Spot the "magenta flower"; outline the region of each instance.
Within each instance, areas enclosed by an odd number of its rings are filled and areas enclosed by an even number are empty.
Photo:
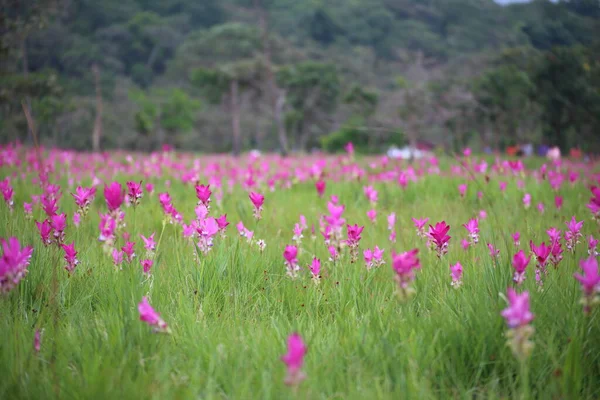
[[[58,244],[60,244],[63,242],[65,233],[64,232],[66,228],[67,222],[67,218],[65,213],[57,215],[53,215],[50,219],[50,225],[53,231],[53,235]]]
[[[0,245],[1,243],[3,253],[0,259],[0,293],[5,293],[11,290],[24,278],[27,273],[27,268],[29,265],[33,250],[31,246],[22,247],[16,237],[12,237],[7,240],[0,238]]]
[[[67,264],[65,268],[70,274],[74,271],[79,262],[76,257],[78,252],[75,249],[74,242],[68,245],[64,244],[61,245],[65,253],[64,258]]]
[[[307,376],[302,372],[302,368],[304,361],[304,357],[307,351],[307,349],[302,339],[299,334],[294,333],[288,337],[287,346],[287,353],[282,356],[281,359],[286,365],[287,369],[286,377],[284,381],[286,385],[292,386],[296,386],[302,382]]]
[[[490,257],[495,258],[496,258],[499,256],[500,250],[495,248],[492,244],[488,243],[487,246],[489,251]]]
[[[120,251],[115,248],[112,252],[112,256],[114,265],[116,267],[122,268],[120,267],[123,261],[124,257],[124,252],[122,251]]]
[[[543,284],[542,278],[542,274],[545,274],[548,260],[552,250],[552,247],[547,246],[543,241],[539,246],[535,246],[531,240],[530,242],[530,249],[534,254],[536,258],[537,262],[536,271],[536,280],[540,286]]]
[[[223,234],[229,224],[229,223],[227,220],[227,214],[225,214],[215,219],[218,225],[219,229]]]
[[[292,278],[296,278],[300,269],[297,258],[298,252],[298,247],[291,245],[285,247],[283,254],[284,258],[288,276]]]
[[[558,196],[555,196],[555,206],[557,210],[560,210],[562,208],[563,202],[563,198],[564,197],[556,195]]]
[[[518,285],[522,284],[525,279],[525,274],[526,268],[530,261],[531,257],[526,257],[523,250],[519,250],[513,257],[512,264],[515,271],[514,278],[513,276],[513,281]]]
[[[424,229],[429,220],[429,218],[418,219],[412,218],[413,223],[417,230],[417,235],[420,237],[426,237],[425,229]]]
[[[429,224],[429,229],[428,236],[430,241],[436,248],[438,258],[447,253],[448,249],[448,244],[451,237],[446,234],[450,231],[450,226],[445,223],[447,222],[443,221],[442,222],[436,223],[435,227]]]
[[[156,247],[156,243],[154,239],[155,233],[155,232],[148,237],[144,237],[146,236],[139,234],[142,239],[144,243],[144,247],[147,251],[150,254],[154,252]]]
[[[528,193],[526,193],[523,198],[523,202],[525,209],[526,209],[530,208],[531,204],[531,199],[532,201],[531,195]]]
[[[315,182],[315,187],[320,198],[321,197],[325,194],[324,193],[326,188],[326,182],[322,180],[318,180],[320,181]]]
[[[479,213],[479,219],[482,219],[483,220],[487,218],[487,212],[484,210],[480,210]]]
[[[122,247],[122,251],[127,255],[127,262],[130,264],[135,256],[135,248],[134,250],[135,243],[133,242],[127,241],[125,245]]]
[[[145,259],[140,262],[143,268],[143,273],[147,275],[150,275],[150,271],[153,265],[153,260],[149,259]]]
[[[261,217],[262,208],[264,203],[264,195],[254,192],[250,192],[249,197],[254,207],[254,215],[256,219],[260,219]]]
[[[516,232],[511,235],[515,247],[519,247],[520,245],[520,233],[518,232]]]
[[[100,214],[100,220],[99,227],[100,233],[99,240],[101,241],[108,242],[110,245],[114,239],[115,232],[116,228],[116,220],[108,214]]]
[[[34,342],[33,347],[35,352],[38,353],[41,351],[41,345],[42,335],[42,331],[38,329],[35,332],[34,338]]]
[[[410,287],[411,282],[415,279],[415,271],[421,268],[420,262],[417,256],[419,249],[412,249],[414,250],[398,254],[392,251],[392,267],[396,273],[395,279],[398,285],[399,294],[403,299],[415,291]]]
[[[365,249],[363,252],[363,256],[366,266],[367,270],[369,270],[373,268],[373,251],[370,249]]]
[[[0,193],[2,194],[3,198],[9,209],[11,211],[13,210],[14,202],[14,191],[11,185],[8,177],[1,181],[0,182]]]
[[[372,209],[368,211],[367,212],[366,214],[373,224],[376,220],[377,212],[375,209]]]
[[[53,197],[47,197],[46,195],[42,195],[40,199],[42,206],[43,209],[47,216],[50,217],[55,216],[58,209],[57,201],[57,199]]]
[[[588,208],[592,214],[593,219],[594,219],[600,222],[600,187],[596,187],[594,186],[590,188],[590,189],[592,193],[592,198],[591,196],[590,201],[587,205]]]
[[[582,303],[584,304],[584,311],[587,315],[591,312],[592,306],[598,303],[597,297],[600,292],[600,275],[598,269],[598,263],[595,256],[591,256],[588,258],[580,261],[580,266],[582,269],[584,274],[574,274],[574,277],[580,282],[583,293]]]
[[[344,147],[344,148],[348,154],[348,155],[353,156],[354,154],[354,147],[352,142],[348,142]]]
[[[507,187],[507,182],[501,181],[499,183],[499,187],[501,192],[505,192],[505,191]]]
[[[140,181],[139,183],[131,181],[127,181],[126,185],[128,189],[128,194],[129,200],[132,205],[137,206],[143,196],[142,186],[142,182]]]
[[[472,244],[477,244],[479,240],[479,233],[478,220],[475,218],[469,220],[466,224],[463,224],[463,226],[467,231]]]
[[[73,215],[72,219],[73,223],[74,224],[76,228],[78,228],[81,222],[81,214],[77,212],[76,211]]]
[[[461,242],[461,248],[462,246],[463,250],[467,250],[470,247],[471,243],[470,241],[466,239],[462,239]]]
[[[330,261],[335,262],[339,257],[339,255],[336,248],[334,246],[330,246],[328,247],[328,251],[330,254]]]
[[[362,226],[358,226],[358,224],[354,224],[356,225],[347,225],[347,240],[346,242],[349,247],[357,247],[359,242],[361,239],[361,234],[364,229],[364,227]]]
[[[464,198],[467,190],[467,184],[459,184],[458,187],[459,193],[462,198]]]
[[[591,234],[588,238],[588,254],[591,256],[598,256],[599,252],[598,254],[597,248],[596,250],[599,240],[595,239],[594,238]]]
[[[378,192],[371,186],[364,186],[363,189],[365,195],[369,202],[373,204],[377,203],[378,199]]]
[[[393,231],[395,230],[396,218],[396,214],[393,212],[389,214],[387,218],[388,225],[388,229],[389,231]]]
[[[26,216],[27,219],[32,219],[33,207],[31,203],[24,202],[23,205],[24,212]]]
[[[574,252],[575,245],[579,243],[579,240],[583,235],[580,233],[584,223],[584,221],[577,222],[574,215],[571,220],[566,223],[568,229],[565,233],[566,246],[569,251]]]
[[[314,279],[317,284],[320,278],[321,264],[320,260],[315,257],[314,257],[310,266],[310,270],[313,278],[313,281]]]
[[[52,233],[52,228],[49,221],[45,220],[41,223],[36,221],[36,225],[43,243],[46,247],[52,243],[51,237],[50,237]]]
[[[507,293],[507,297],[510,305],[500,313],[505,319],[509,328],[513,329],[527,325],[534,319],[534,315],[530,312],[529,297],[529,293],[526,291],[519,295],[513,288],[508,288]]]
[[[195,186],[196,194],[197,197],[199,201],[199,204],[202,204],[208,207],[210,202],[210,198],[212,194],[212,192],[210,189],[210,185],[211,184],[207,185],[200,184]]]
[[[75,193],[71,193],[79,210],[80,213],[84,215],[86,214],[89,207],[95,196],[96,191],[96,187],[86,188],[79,186],[76,189]]]
[[[541,201],[539,204],[538,202],[537,208],[540,213],[543,214],[545,210],[545,207],[543,203]]]
[[[125,197],[125,193],[120,183],[116,182],[113,182],[109,185],[104,187],[104,194],[106,203],[108,208],[111,212],[119,209],[123,202]]]
[[[148,182],[147,184],[146,182],[145,189],[147,193],[152,194],[154,190],[154,185],[152,183]]]
[[[143,297],[141,302],[138,305],[138,309],[140,316],[140,320],[145,322],[152,327],[154,332],[171,333],[167,325],[157,312],[156,312],[148,302],[147,298]]]
[[[451,285],[455,288],[459,288],[462,284],[462,280],[463,268],[459,261],[455,265],[451,265],[450,268],[451,276],[452,280]]]

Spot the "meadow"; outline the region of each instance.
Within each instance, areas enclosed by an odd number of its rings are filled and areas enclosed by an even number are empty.
[[[272,155],[219,156],[164,152],[142,154],[119,152],[94,154],[6,145],[0,149],[0,176],[4,201],[0,201],[0,237],[5,239],[0,274],[0,376],[0,399],[82,398],[231,399],[366,399],[509,398],[596,399],[600,397],[600,329],[598,303],[599,284],[595,237],[600,237],[597,218],[600,214],[599,165],[592,162],[484,159],[467,151],[459,156],[406,161],[356,157],[351,150],[339,156],[312,155],[283,158]],[[11,237],[32,248],[31,258],[9,246]]]

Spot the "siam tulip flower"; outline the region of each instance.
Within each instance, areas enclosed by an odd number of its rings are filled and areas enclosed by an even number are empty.
[[[256,243],[260,253],[263,253],[265,248],[266,248],[266,242],[262,239],[258,239]]]
[[[436,223],[435,227],[429,224],[429,230],[428,235],[429,239],[432,244],[436,249],[438,258],[439,258],[448,252],[448,243],[451,237],[447,235],[450,229],[450,225],[447,225],[445,221],[441,221],[443,222]]]
[[[210,189],[210,185],[205,185],[199,184],[195,186],[196,193],[197,199],[198,197],[199,203],[197,204],[202,204],[206,207],[208,208],[210,203],[210,199],[212,192]]]
[[[121,249],[121,251],[115,248],[114,250],[113,248],[112,255],[113,261],[115,268],[117,268],[122,269],[121,265],[123,261],[124,257],[124,253]]]
[[[464,198],[466,194],[467,188],[468,187],[467,184],[461,184],[457,186],[459,187],[458,188],[459,192],[461,198]]]
[[[3,196],[4,200],[8,207],[10,211],[13,211],[14,201],[14,191],[11,185],[8,177],[1,181],[0,182],[0,192]]]
[[[590,201],[587,205],[588,208],[592,214],[592,218],[595,220],[600,223],[600,187],[597,187],[593,186],[592,188],[591,186],[592,198],[591,196]]]
[[[508,338],[508,344],[516,357],[523,361],[530,355],[534,345],[530,340],[534,332],[534,328],[530,324],[534,317],[530,310],[529,299],[529,293],[526,291],[519,295],[513,288],[507,288],[507,295],[509,306],[501,312],[507,323],[509,329],[506,335]]]
[[[545,207],[543,203],[541,201],[539,204],[538,202],[537,208],[540,213],[543,214],[545,210]]]
[[[72,219],[73,223],[74,224],[76,228],[78,228],[81,222],[81,214],[80,214],[77,212],[76,211],[73,215]]]
[[[320,198],[321,197],[325,194],[324,193],[326,188],[326,182],[322,180],[318,180],[320,181],[315,182],[315,187]]]
[[[218,218],[216,218],[216,221],[218,225],[221,236],[224,237],[225,235],[226,229],[229,224],[229,223],[227,220],[227,214],[223,214],[225,215],[222,215]]]
[[[563,254],[562,256],[563,251],[560,240],[555,240],[557,241],[551,241],[551,253],[549,259],[552,264],[556,269],[558,265],[563,258]]]
[[[24,212],[27,219],[32,219],[33,217],[33,208],[31,203],[24,202],[23,205]]]
[[[417,235],[420,237],[425,237],[428,235],[425,231],[425,225],[429,222],[429,218],[418,219],[412,218],[414,225],[417,229]]]
[[[561,239],[561,231],[554,227],[552,227],[546,231],[550,239],[550,243],[551,243],[562,240]]]
[[[467,158],[471,156],[472,152],[470,148],[469,149],[468,147],[463,150],[463,156]]]
[[[334,246],[330,246],[328,247],[328,251],[330,254],[330,261],[334,262],[334,263],[339,259],[339,255],[336,248]]]
[[[475,217],[474,219],[470,219],[466,224],[463,224],[463,226],[467,231],[472,244],[477,244],[479,240],[479,232],[478,221]]]
[[[531,195],[528,193],[526,193],[523,198],[523,202],[525,209],[529,209],[531,205]]]
[[[507,187],[507,182],[501,181],[499,183],[499,187],[501,192],[505,192]]]
[[[300,224],[296,223],[294,226],[293,232],[293,236],[292,240],[299,246],[301,243],[303,237],[303,230]]]
[[[363,252],[363,256],[366,266],[367,270],[369,270],[373,268],[373,251],[370,249],[365,249]]]
[[[315,257],[314,257],[310,266],[310,273],[311,271],[313,281],[317,284],[319,283],[321,277],[320,274],[321,268],[321,264],[320,260]]]
[[[148,182],[145,186],[145,189],[147,193],[152,194],[154,191],[154,185],[152,183]]]
[[[282,356],[281,360],[286,364],[287,372],[284,382],[287,385],[297,387],[306,377],[305,373],[301,370],[304,362],[304,357],[307,351],[307,349],[299,334],[294,333],[288,337],[287,346],[287,353]]]
[[[195,208],[196,219],[199,221],[205,219],[208,215],[209,211],[207,207],[204,204],[200,203]]]
[[[34,342],[33,347],[35,352],[38,353],[41,351],[42,331],[38,329],[35,332],[34,338]]]
[[[500,250],[495,248],[491,243],[488,243],[487,245],[490,255],[490,257],[495,258],[496,258],[499,256]]]
[[[479,219],[482,219],[483,220],[487,218],[487,212],[484,210],[480,210],[479,213]]]
[[[199,240],[197,245],[201,252],[206,255],[209,252],[213,245],[213,237],[218,233],[219,229],[217,222],[214,218],[210,217],[200,221],[196,229],[198,234]]]
[[[106,203],[109,210],[111,212],[118,210],[124,201],[125,197],[125,193],[120,183],[117,182],[113,182],[109,185],[104,187],[104,194]]]
[[[392,267],[396,273],[395,279],[398,285],[398,290],[397,292],[401,299],[405,299],[414,293],[414,289],[410,285],[415,278],[415,271],[421,268],[420,262],[417,256],[419,249],[412,249],[414,250],[398,254],[392,251]]]
[[[149,237],[144,237],[146,236],[139,234],[142,239],[144,243],[144,248],[146,249],[147,253],[147,254],[150,258],[154,253],[156,247],[156,243],[154,239],[155,233],[154,231]]]
[[[584,223],[584,220],[577,222],[574,215],[571,220],[566,223],[568,229],[565,233],[566,246],[568,251],[574,252],[575,245],[579,243],[579,239],[584,236],[580,233]]]
[[[520,245],[520,233],[518,232],[516,232],[511,235],[511,236],[513,240],[515,247],[519,247]]]
[[[99,240],[107,243],[110,248],[115,238],[116,224],[116,220],[108,214],[100,214],[100,222],[99,227],[100,233]]]
[[[285,263],[287,271],[287,275],[293,278],[297,278],[300,269],[297,258],[298,252],[298,247],[291,245],[287,245],[283,253],[283,257],[285,258]]]
[[[40,234],[41,239],[45,246],[49,246],[52,242],[51,237],[50,237],[52,233],[52,228],[50,223],[48,220],[44,220],[42,223],[36,221],[36,225]]]
[[[43,209],[46,214],[49,218],[55,215],[58,209],[57,201],[59,201],[55,198],[51,197],[47,197],[46,195],[42,195],[40,199],[42,206]]]
[[[366,214],[369,219],[370,219],[372,223],[375,223],[377,214],[377,211],[374,209],[372,209],[368,211],[367,212]]]
[[[254,207],[254,215],[257,220],[261,220],[261,213],[263,209],[264,200],[264,196],[261,194],[254,192],[250,192],[249,197]]]
[[[65,213],[57,215],[53,215],[50,219],[50,224],[52,228],[54,237],[57,243],[58,244],[62,244],[64,240],[65,233],[64,232],[66,228],[67,222],[67,218]]]
[[[478,190],[477,195],[477,196],[480,201],[483,197],[483,192],[479,191]]]
[[[377,203],[378,199],[378,192],[371,186],[366,186],[362,188],[367,199],[370,203],[374,205]]]
[[[588,254],[591,256],[597,257],[599,254],[597,250],[597,247],[599,240],[595,239],[594,238],[591,234],[588,238]]]
[[[600,303],[600,275],[598,269],[598,263],[595,256],[591,256],[588,258],[580,261],[580,266],[582,269],[584,274],[574,274],[574,277],[580,282],[583,295],[581,302],[584,306],[584,313],[589,314],[594,306]]]
[[[133,242],[127,241],[125,245],[122,248],[122,250],[127,257],[127,262],[130,264],[135,256],[135,248],[134,250],[135,243]]]
[[[462,239],[461,242],[461,248],[462,246],[463,250],[467,250],[470,247],[471,243],[470,241],[466,239]]]
[[[556,195],[558,196],[555,196],[555,206],[557,210],[560,210],[562,208],[563,202],[563,198],[564,197]]]
[[[396,214],[393,212],[389,214],[387,218],[388,226],[388,230],[393,232],[395,230],[396,218]]]
[[[142,185],[142,181],[138,182],[140,183],[129,181],[126,183],[128,190],[128,195],[130,203],[134,206],[135,206],[139,205],[140,201],[143,196]]]
[[[365,227],[359,227],[358,224],[354,225],[347,225],[347,238],[346,243],[350,249],[351,257],[351,261],[352,263],[356,261],[357,256],[356,252],[361,238],[361,234]]]
[[[140,262],[143,268],[143,272],[144,274],[149,276],[151,273],[150,271],[153,265],[153,260],[151,259],[143,259],[145,260],[141,260]]]
[[[22,247],[19,241],[16,237],[12,237],[7,240],[0,238],[0,243],[2,247],[2,256],[0,259],[0,293],[6,293],[13,289],[25,276],[27,273],[27,268],[29,265],[33,250],[31,246]]]
[[[96,187],[86,188],[79,186],[76,189],[75,193],[70,193],[73,197],[78,208],[78,213],[85,216],[86,215],[93,200],[95,196],[96,191]]]
[[[170,330],[167,325],[156,311],[152,307],[149,303],[146,297],[143,297],[141,302],[138,305],[138,309],[140,316],[140,320],[145,322],[152,327],[154,332],[166,333],[170,333]]]
[[[542,274],[546,274],[546,270],[548,259],[551,253],[552,248],[548,246],[543,242],[538,246],[535,246],[531,240],[530,243],[530,248],[536,258],[537,263],[536,270],[536,280],[541,287],[543,285]]]
[[[74,246],[74,242],[68,245],[64,244],[61,245],[65,253],[64,258],[67,264],[65,268],[70,274],[74,271],[79,262],[76,257],[77,253]]]
[[[455,265],[451,265],[450,267],[451,277],[452,279],[451,286],[457,289],[458,288],[462,285],[462,280],[463,268],[459,261]]]
[[[519,250],[513,257],[512,264],[515,271],[514,275],[513,280],[517,285],[521,285],[525,278],[525,274],[526,268],[530,261],[531,257],[526,257],[523,250]]]
[[[354,153],[354,147],[352,142],[348,142],[344,147],[345,151],[347,152],[349,156],[353,157]]]

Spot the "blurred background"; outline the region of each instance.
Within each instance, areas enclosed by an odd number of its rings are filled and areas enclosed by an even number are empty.
[[[453,151],[468,146],[480,151],[533,153],[556,145],[563,151],[600,152],[600,0],[535,1],[451,0],[46,0],[32,1],[0,0],[1,35],[0,64],[0,142],[32,143],[23,108],[30,110],[42,144],[82,150],[124,149],[149,152],[166,146],[189,151],[213,152],[270,151],[339,151],[351,140],[359,153],[382,153],[392,146]]]

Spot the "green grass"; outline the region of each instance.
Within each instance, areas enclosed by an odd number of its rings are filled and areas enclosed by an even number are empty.
[[[524,386],[518,363],[506,345],[506,325],[499,312],[507,305],[502,296],[512,281],[511,257],[516,252],[509,235],[520,230],[522,247],[528,252],[527,242],[547,240],[545,232],[551,225],[563,229],[571,214],[585,220],[584,234],[599,232],[584,206],[590,194],[585,185],[563,185],[564,207],[559,213],[553,207],[554,195],[546,181],[540,185],[528,178],[526,190],[533,195],[533,208],[524,211],[515,179],[509,178],[509,190],[500,195],[496,177],[487,186],[483,180],[471,181],[467,198],[460,200],[456,186],[464,180],[428,176],[402,190],[395,184],[374,184],[379,191],[378,220],[373,226],[364,215],[369,208],[360,183],[328,183],[327,194],[336,194],[346,206],[345,220],[366,226],[360,248],[384,246],[387,265],[368,273],[362,261],[351,265],[347,255],[336,265],[331,265],[320,234],[314,242],[306,230],[299,261],[305,267],[314,255],[324,260],[322,284],[316,286],[305,272],[300,280],[286,278],[282,251],[291,241],[293,226],[301,214],[318,227],[318,216],[326,211],[326,199],[318,199],[312,184],[295,184],[291,189],[266,192],[264,218],[256,225],[247,196],[240,188],[224,198],[222,210],[213,204],[212,216],[226,212],[231,223],[226,240],[217,238],[212,252],[195,262],[192,247],[182,236],[179,226],[164,224],[157,197],[145,195],[138,209],[127,208],[126,222],[139,254],[132,265],[116,271],[98,241],[98,211],[106,210],[101,190],[79,229],[69,224],[66,242],[75,240],[80,264],[70,279],[63,267],[62,252],[53,247],[43,248],[33,222],[25,218],[21,204],[40,189],[15,181],[16,210],[12,213],[0,205],[0,237],[17,236],[22,243],[35,246],[28,276],[16,289],[0,298],[0,399],[70,398],[335,399],[533,398],[592,399],[600,398],[600,327],[598,310],[586,318],[581,310],[579,284],[572,276],[586,252],[586,244],[579,245],[574,256],[568,252],[557,270],[550,269],[543,291],[537,291],[531,263],[522,289],[531,291],[535,348],[527,366],[529,384]],[[389,257],[391,250],[406,251],[418,246],[423,267],[415,278],[416,295],[406,303],[397,299]],[[304,369],[308,377],[297,390],[284,386],[285,366],[280,360],[289,333],[300,332],[308,347]],[[449,253],[440,261],[415,234],[410,217],[429,217],[432,222],[446,220],[452,227]],[[151,280],[144,280],[138,260],[143,251],[139,235],[155,232],[162,236]],[[154,334],[139,318],[137,305],[145,294],[170,327],[173,334]],[[174,180],[169,191],[178,210],[190,221],[196,200],[194,190]],[[466,232],[461,226],[484,208],[489,218],[480,221],[481,243],[465,252],[459,245]],[[234,225],[240,220],[268,244],[263,255],[239,238]],[[464,285],[457,291],[450,286],[449,264],[459,261],[464,265]],[[398,238],[395,244],[388,243],[385,216],[393,211],[397,214]],[[60,210],[71,216],[76,209],[65,180]],[[35,329],[44,329],[41,353],[35,354],[32,346]],[[499,260],[492,262],[486,246],[489,241],[501,250]],[[548,211],[541,217],[534,205],[543,200]],[[157,192],[166,190],[162,181],[156,180]],[[484,191],[484,199],[476,200],[476,190]],[[39,207],[34,213],[37,220],[44,218]]]

